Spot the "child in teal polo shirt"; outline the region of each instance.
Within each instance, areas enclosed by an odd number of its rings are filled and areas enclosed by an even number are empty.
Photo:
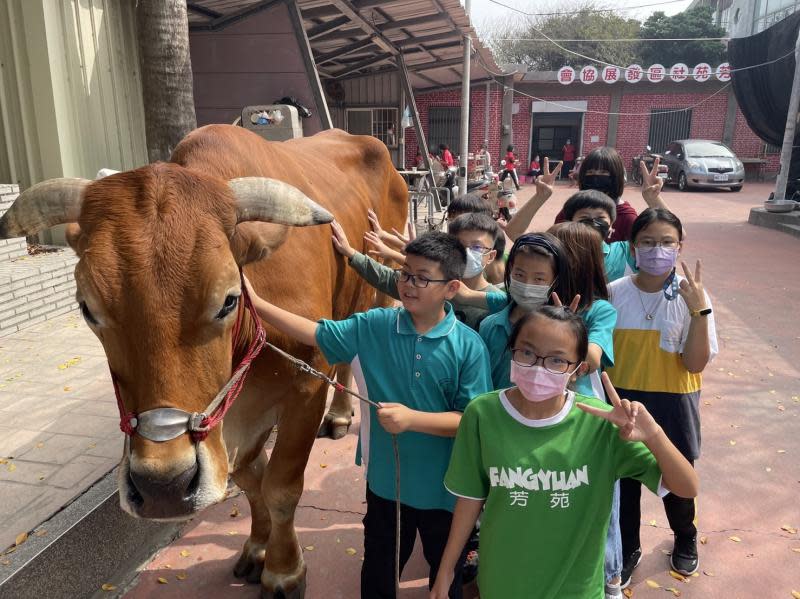
[[[435,581],[450,526],[455,500],[442,486],[460,416],[471,398],[491,389],[487,351],[477,333],[457,320],[449,301],[455,294],[466,265],[466,251],[456,238],[441,232],[430,232],[412,241],[406,248],[406,263],[398,273],[398,289],[403,308],[377,308],[340,321],[324,320],[314,322],[277,307],[256,296],[247,283],[259,316],[282,332],[306,344],[320,348],[328,363],[352,363],[357,380],[366,383],[360,390],[382,406],[379,410],[363,408],[357,458],[367,470],[367,508],[364,520],[364,562],[362,566],[361,596],[365,598],[394,598],[395,512],[395,473],[391,435],[398,434],[400,464],[401,542],[401,569],[409,559],[418,531],[430,569],[429,586]],[[461,598],[461,558],[455,566],[450,598]]]

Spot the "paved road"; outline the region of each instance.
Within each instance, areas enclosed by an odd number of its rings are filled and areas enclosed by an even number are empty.
[[[707,371],[703,396],[703,457],[698,463],[702,484],[699,506],[699,527],[707,542],[701,548],[701,575],[685,583],[669,577],[665,552],[672,545],[661,503],[648,496],[643,509],[644,560],[634,576],[634,597],[665,597],[664,591],[648,587],[646,580],[680,590],[684,598],[790,598],[792,589],[800,590],[800,550],[800,536],[780,527],[800,528],[800,511],[797,500],[800,484],[800,438],[797,433],[800,411],[800,328],[797,323],[797,296],[800,291],[800,239],[746,224],[749,208],[767,197],[768,185],[748,185],[742,193],[716,192],[691,193],[665,192],[665,197],[690,231],[684,254],[691,261],[701,257],[705,263],[706,285],[714,301],[722,353]],[[357,598],[362,549],[363,477],[352,461],[356,438],[353,433],[338,442],[318,440],[306,471],[306,489],[297,515],[298,531],[309,569],[307,598]],[[247,502],[241,495],[205,512],[201,518],[188,524],[184,535],[154,557],[127,596],[131,598],[209,596],[258,597],[259,589],[232,578],[232,567],[249,529]],[[405,598],[425,598],[425,569],[418,552],[404,574]],[[561,187],[531,229],[546,228],[570,190]],[[644,206],[633,187],[625,193],[640,210]]]

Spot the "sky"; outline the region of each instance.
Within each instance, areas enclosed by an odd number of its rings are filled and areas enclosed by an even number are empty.
[[[620,11],[620,13],[643,21],[652,13],[659,10],[668,15],[673,15],[686,9],[691,4],[691,0],[684,0],[656,5],[657,0],[608,0],[604,2],[600,0],[597,4],[603,7],[622,9],[650,4],[654,6]],[[481,35],[484,31],[485,25],[492,20],[508,18],[513,19],[521,17],[518,13],[494,4],[488,0],[471,0],[472,21]],[[509,5],[528,12],[557,12],[558,3],[526,0],[501,0],[503,4]]]

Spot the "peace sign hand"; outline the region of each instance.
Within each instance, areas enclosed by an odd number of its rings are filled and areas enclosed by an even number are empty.
[[[650,207],[657,207],[656,202],[659,196],[664,183],[664,180],[658,176],[660,161],[660,157],[656,157],[654,161],[652,169],[648,171],[645,162],[640,160],[639,166],[642,179],[642,194],[643,198]]]
[[[686,303],[690,311],[697,311],[707,308],[707,302],[706,297],[702,283],[702,274],[701,261],[697,260],[694,276],[690,271],[687,263],[682,261],[681,265],[684,272],[685,279],[680,282],[679,293]]]
[[[632,442],[639,441],[646,442],[652,439],[661,432],[661,428],[642,404],[638,402],[631,402],[626,399],[620,399],[608,376],[604,371],[601,376],[604,387],[613,407],[610,411],[581,403],[576,404],[578,408],[587,413],[610,422],[619,428],[619,435],[621,439]]]
[[[579,293],[573,299],[568,307],[568,309],[574,313],[577,313],[578,308],[580,304],[581,296]],[[551,298],[554,306],[559,307],[563,307],[563,304],[558,295],[555,291],[551,293]]]
[[[554,190],[553,187],[562,167],[563,162],[558,164],[553,171],[550,171],[549,158],[545,156],[543,163],[542,174],[537,177],[535,181],[536,189],[536,195],[541,197],[548,198],[552,195]]]

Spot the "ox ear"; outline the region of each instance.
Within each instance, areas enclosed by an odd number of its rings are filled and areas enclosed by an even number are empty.
[[[229,185],[237,200],[237,222],[259,221],[291,226],[306,226],[317,225],[331,222],[334,218],[329,212],[306,196],[302,191],[287,183],[274,179],[258,177],[246,177],[230,180]]]
[[[230,241],[231,250],[236,261],[239,266],[265,259],[284,242],[288,235],[289,229],[283,226],[255,223],[242,223],[236,226],[235,232]]]
[[[44,229],[60,224],[76,222],[79,218],[84,190],[91,181],[84,179],[60,178],[43,181],[23,191],[0,220],[0,239],[5,239],[32,235]]]

